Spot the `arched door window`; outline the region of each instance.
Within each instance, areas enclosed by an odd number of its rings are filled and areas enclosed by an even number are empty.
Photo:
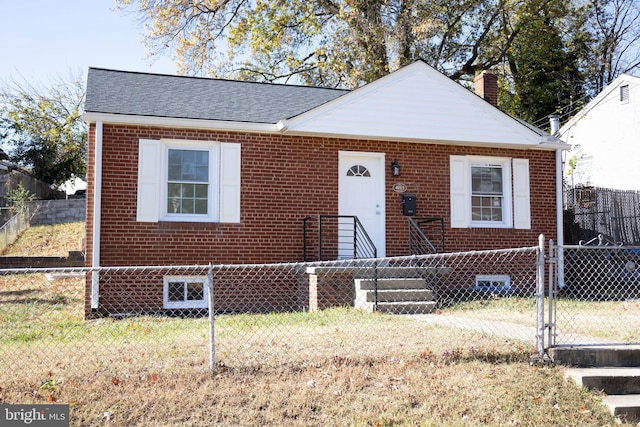
[[[369,177],[371,176],[369,171],[365,166],[359,165],[353,165],[347,172],[347,176],[360,177]]]

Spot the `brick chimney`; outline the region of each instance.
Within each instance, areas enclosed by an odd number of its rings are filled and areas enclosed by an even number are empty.
[[[487,101],[494,106],[497,107],[497,103],[498,85],[497,86],[498,79],[497,75],[489,71],[483,71],[475,77],[474,84],[475,93],[479,96]]]

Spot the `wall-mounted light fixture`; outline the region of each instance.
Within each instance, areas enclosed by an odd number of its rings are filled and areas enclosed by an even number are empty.
[[[397,160],[394,159],[391,163],[391,171],[393,176],[400,176],[400,166],[397,161]]]

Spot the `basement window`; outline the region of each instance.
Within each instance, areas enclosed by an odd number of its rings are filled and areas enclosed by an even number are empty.
[[[207,308],[208,289],[206,285],[206,277],[199,276],[185,277],[168,276],[164,278],[164,308]]]
[[[489,293],[494,294],[498,294],[507,293],[512,290],[510,283],[510,276],[506,275],[477,275],[474,290],[476,291]]]

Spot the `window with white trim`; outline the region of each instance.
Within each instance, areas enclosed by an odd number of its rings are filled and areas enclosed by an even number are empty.
[[[476,277],[474,290],[482,292],[498,293],[502,292],[511,291],[510,276],[506,275],[477,275]]]
[[[530,209],[529,164],[528,159],[517,159],[493,157],[467,156],[450,156],[450,178],[451,228],[481,227],[486,228],[512,228],[527,229],[531,228]]]
[[[168,151],[167,209],[167,214],[187,214],[208,215],[210,210],[208,204],[210,199],[209,192],[211,178],[209,172],[210,152],[206,150],[170,149]]]
[[[503,176],[504,172],[504,164],[471,163],[471,209],[473,222],[488,222],[503,223],[504,216],[503,214],[505,198],[505,189]]]
[[[198,276],[189,276],[185,277],[175,276],[168,276],[164,278],[164,308],[204,308],[208,307],[208,290],[206,277]]]
[[[200,141],[176,140],[139,140],[138,188],[137,220],[143,222],[174,221],[199,222],[240,222],[240,144]]]
[[[216,176],[213,172],[219,168],[219,144],[203,145],[168,142],[163,147],[162,157],[163,171],[161,192],[162,196],[162,220],[169,221],[218,221],[219,217],[217,212],[218,188]]]

